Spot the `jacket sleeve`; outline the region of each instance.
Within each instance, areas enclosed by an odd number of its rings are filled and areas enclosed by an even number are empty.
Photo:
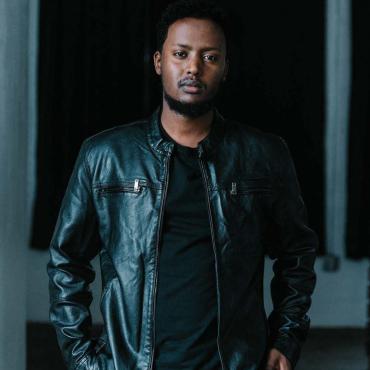
[[[63,199],[49,249],[50,259],[47,265],[47,271],[49,278],[50,308],[50,320],[56,331],[58,342],[65,361],[69,369],[75,369],[88,360],[87,356],[94,348],[94,343],[90,334],[92,323],[89,307],[92,300],[92,295],[88,285],[95,279],[95,273],[90,262],[99,251],[96,217],[91,195],[91,183],[88,168],[86,164],[86,142],[83,142],[79,153]]]
[[[273,304],[273,310],[268,319],[270,332],[269,347],[275,347],[289,359],[294,369],[299,358],[301,347],[306,338],[310,325],[310,321],[307,312],[311,304],[311,296],[316,283],[316,275],[314,271],[314,262],[316,257],[318,242],[315,232],[308,227],[307,213],[296,174],[295,167],[288,148],[284,140],[279,137],[278,162],[278,179],[277,190],[272,207],[272,216],[278,238],[269,255],[274,260],[273,267],[274,276],[271,282],[271,292]]]

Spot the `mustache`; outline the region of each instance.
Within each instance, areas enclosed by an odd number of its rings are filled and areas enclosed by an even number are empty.
[[[187,86],[197,87],[206,89],[206,84],[205,84],[201,81],[200,80],[196,80],[188,78],[183,78],[185,79],[181,79],[178,83],[178,87]]]

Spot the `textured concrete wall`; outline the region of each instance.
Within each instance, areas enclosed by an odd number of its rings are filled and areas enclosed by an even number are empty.
[[[26,317],[25,266],[27,251],[28,218],[27,207],[27,161],[28,67],[28,0],[0,0],[0,172],[1,176],[0,183],[0,304],[0,369],[19,370],[25,370],[25,321]]]

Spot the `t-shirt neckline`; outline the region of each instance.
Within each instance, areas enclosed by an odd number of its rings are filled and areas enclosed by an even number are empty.
[[[172,141],[175,145],[176,150],[182,154],[192,157],[196,156],[198,151],[198,147],[195,147],[195,148],[182,145],[178,143],[171,137],[169,135],[165,130],[162,124],[161,120],[159,120],[160,125],[160,129],[162,133],[168,140]],[[202,141],[206,139],[207,138],[209,134],[202,140]]]

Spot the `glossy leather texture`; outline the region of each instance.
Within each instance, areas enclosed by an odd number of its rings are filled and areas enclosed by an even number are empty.
[[[50,318],[56,330],[58,341],[68,369],[89,370],[149,370],[153,369],[156,294],[158,266],[158,246],[160,242],[166,193],[170,179],[168,173],[174,144],[162,137],[158,124],[161,110],[157,109],[148,119],[112,128],[86,139],[82,145],[64,197],[50,247],[50,258],[47,268],[50,281]],[[294,165],[285,142],[279,137],[224,118],[216,111],[210,135],[198,147],[198,158],[203,177],[213,243],[217,287],[218,329],[217,343],[223,370],[264,370],[267,350],[273,346],[284,353],[295,367],[310,324],[307,314],[316,280],[314,265],[318,243],[316,234],[308,227],[306,210],[296,176]],[[99,339],[91,336],[91,318],[89,308],[92,298],[89,285],[96,277],[90,261],[99,253],[103,288],[101,301],[104,329]],[[274,277],[270,286],[275,310],[266,318],[263,297],[264,256],[266,252],[273,260]]]

